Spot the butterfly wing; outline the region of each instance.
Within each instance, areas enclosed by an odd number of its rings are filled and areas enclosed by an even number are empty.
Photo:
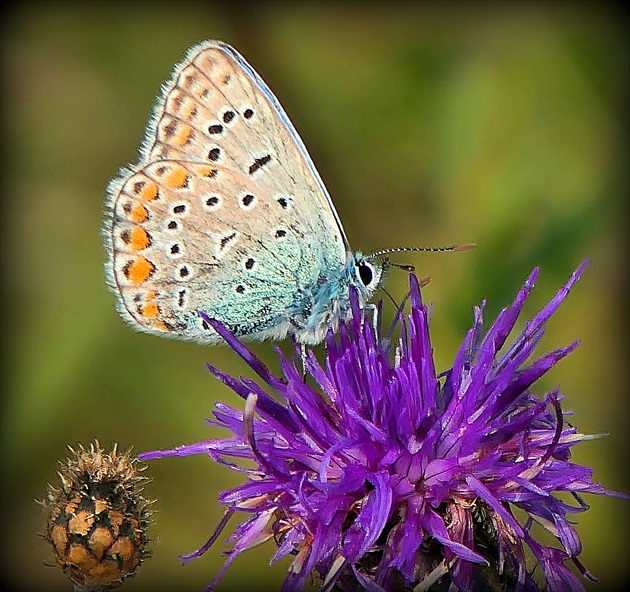
[[[153,333],[205,342],[215,342],[218,338],[204,327],[197,310],[223,322],[239,336],[254,338],[279,337],[300,332],[299,319],[309,316],[313,292],[324,278],[342,278],[348,253],[346,238],[331,201],[298,134],[268,87],[237,52],[223,43],[210,41],[191,48],[164,87],[142,145],[138,166],[124,170],[108,187],[110,217],[105,229],[109,246],[108,279],[119,299],[119,311],[134,327]]]

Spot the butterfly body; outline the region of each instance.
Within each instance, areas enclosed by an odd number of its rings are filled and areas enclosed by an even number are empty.
[[[104,232],[108,259],[105,270],[121,316],[135,328],[149,333],[206,343],[219,342],[219,336],[200,318],[199,311],[221,322],[244,339],[280,339],[293,334],[299,343],[317,344],[348,315],[350,286],[355,286],[363,305],[382,282],[383,264],[351,251],[331,200],[301,140],[276,98],[256,73],[234,49],[222,42],[206,41],[190,49],[162,90],[141,146],[138,164],[123,169],[108,186],[107,217]]]

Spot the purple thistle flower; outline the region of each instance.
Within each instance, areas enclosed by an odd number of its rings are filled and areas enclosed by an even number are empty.
[[[245,400],[244,412],[218,402],[211,424],[229,429],[234,436],[141,455],[142,460],[202,453],[248,477],[243,485],[222,493],[219,498],[226,507],[225,516],[203,548],[181,559],[188,561],[201,555],[216,541],[231,515],[239,511],[249,515],[230,538],[235,544],[209,589],[213,588],[239,554],[271,538],[278,545],[273,561],[292,553],[294,558],[282,590],[300,591],[314,574],[319,574],[324,590],[429,590],[434,584],[445,590],[537,590],[545,587],[551,592],[584,589],[568,563],[572,562],[583,577],[594,579],[576,558],[581,552],[580,539],[568,517],[588,508],[579,495],[587,493],[626,497],[592,481],[592,469],[571,463],[570,448],[588,438],[564,421],[557,390],[539,397],[530,391],[532,384],[576,347],[577,342],[530,360],[546,324],[585,269],[585,261],[551,300],[509,345],[505,345],[539,272],[535,268],[511,306],[504,309],[484,336],[482,317],[483,305],[475,309],[474,323],[458,351],[451,369],[438,376],[435,371],[427,317],[416,276],[410,275],[410,315],[399,320],[401,335],[394,355],[353,298],[351,320],[326,339],[327,352],[323,366],[309,350],[305,358],[305,370],[316,386],[306,381],[299,363],[286,358],[279,349],[283,378],[278,378],[219,323],[206,319],[263,380],[265,387],[247,378],[234,378],[209,365],[210,371]],[[537,523],[557,539],[557,548],[536,541],[532,524]],[[540,567],[542,583],[536,582],[527,561],[528,553]],[[575,503],[571,504],[555,495],[568,492]],[[240,458],[255,463],[254,469],[238,465]]]

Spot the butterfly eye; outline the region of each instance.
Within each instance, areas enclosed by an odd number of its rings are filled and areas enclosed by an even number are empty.
[[[373,282],[375,275],[373,266],[364,260],[361,260],[355,264],[358,272],[359,277],[364,286],[369,287],[372,282]]]

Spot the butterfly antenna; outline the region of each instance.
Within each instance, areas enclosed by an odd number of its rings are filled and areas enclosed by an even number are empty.
[[[404,252],[437,252],[460,251],[468,250],[477,247],[476,243],[466,243],[462,244],[437,247],[404,247],[390,248],[377,251],[368,256],[374,258],[380,257],[386,254]],[[409,266],[395,265],[404,269]]]

